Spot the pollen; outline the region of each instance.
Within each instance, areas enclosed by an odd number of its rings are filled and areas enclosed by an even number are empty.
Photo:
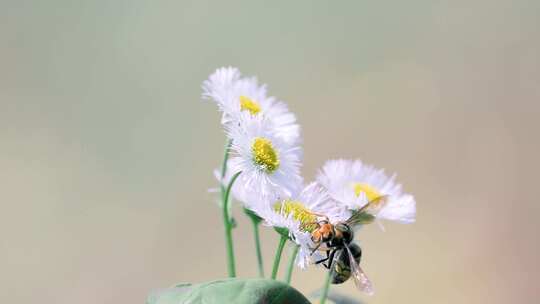
[[[274,210],[279,213],[285,216],[292,215],[293,218],[301,223],[301,229],[307,232],[311,232],[317,228],[317,216],[315,215],[299,201],[287,200],[279,202],[274,203]]]
[[[240,101],[240,107],[242,111],[246,111],[245,110],[249,111],[252,115],[255,115],[261,111],[260,105],[255,101],[251,99],[248,97],[242,95],[242,96],[239,97]]]
[[[254,141],[252,146],[253,162],[257,165],[263,168],[266,172],[271,173],[278,169],[280,163],[277,151],[274,148],[270,140],[261,137],[257,137]]]
[[[356,196],[360,196],[361,193],[364,193],[366,197],[369,202],[373,201],[381,197],[382,195],[378,190],[371,186],[367,184],[363,183],[356,183],[353,185]]]

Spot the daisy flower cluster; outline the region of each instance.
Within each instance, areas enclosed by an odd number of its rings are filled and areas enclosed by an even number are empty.
[[[313,252],[314,244],[311,237],[312,232],[317,228],[317,222],[323,217],[333,224],[347,221],[351,215],[373,201],[384,197],[386,204],[375,215],[375,220],[388,220],[404,223],[414,222],[416,210],[413,196],[402,191],[402,186],[396,182],[395,175],[388,175],[382,170],[357,160],[328,160],[319,171],[314,181],[305,184],[301,174],[302,153],[300,128],[295,115],[290,111],[285,103],[268,94],[266,85],[258,83],[256,77],[243,77],[237,68],[225,67],[216,70],[203,84],[203,99],[216,103],[222,115],[221,121],[229,143],[225,152],[225,159],[220,171],[216,170],[215,175],[221,185],[222,193],[221,198],[225,213],[229,212],[229,195],[268,226],[272,227],[298,247],[298,253],[295,260],[298,267],[305,268],[319,258],[317,251]],[[226,230],[230,228],[230,214],[226,214],[224,218]],[[232,254],[232,248],[228,248],[228,253]]]

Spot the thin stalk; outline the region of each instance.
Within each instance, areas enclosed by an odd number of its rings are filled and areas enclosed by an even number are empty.
[[[219,185],[220,183],[221,204],[223,217],[226,245],[228,272],[229,277],[234,277],[235,275],[234,254],[233,249],[231,227],[230,229],[231,224],[229,212],[228,204],[225,199],[226,188],[223,183],[224,177],[226,176],[227,168],[227,164],[229,156],[229,151],[232,144],[232,140],[228,139],[224,151],[223,161],[222,164]]]
[[[242,172],[237,172],[232,178],[224,192],[222,192],[222,203],[223,219],[225,231],[225,235],[227,256],[228,277],[236,277],[234,252],[232,236],[232,230],[233,226],[230,219],[229,210],[229,197],[231,189],[235,181]],[[228,154],[228,148],[226,153]],[[227,158],[225,157],[225,163]],[[221,189],[224,189],[223,185]]]
[[[330,288],[330,284],[333,271],[334,271],[334,267],[333,262],[327,274],[325,284],[323,287],[321,294],[320,304],[324,304],[326,301],[328,293]]]
[[[263,260],[261,250],[259,233],[259,229],[260,221],[257,220],[252,218],[253,229],[254,237],[256,252],[258,268],[259,277],[263,278],[264,276],[264,271]]]
[[[295,261],[299,250],[299,246],[297,245],[296,244],[293,248],[293,249],[289,258],[289,262],[287,268],[286,277],[285,275],[285,280],[287,284],[290,284]]]
[[[282,235],[281,235],[277,250],[275,256],[273,266],[272,275],[271,277],[274,281],[276,278],[280,262],[283,249],[288,238],[286,236]]]

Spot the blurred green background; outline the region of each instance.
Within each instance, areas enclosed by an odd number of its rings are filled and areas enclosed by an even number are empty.
[[[220,212],[216,205],[216,195],[206,191],[216,185],[211,171],[219,165],[225,140],[214,104],[200,102],[201,83],[215,68],[231,64],[269,84],[270,93],[287,102],[303,127],[305,153],[304,176],[309,181],[327,158],[358,158],[399,174],[399,179],[418,201],[417,223],[410,225],[386,224],[386,232],[370,226],[357,236],[364,248],[363,267],[375,284],[376,295],[369,298],[356,292],[351,282],[334,289],[374,303],[534,303],[540,296],[538,173],[540,149],[540,3],[536,1],[69,1],[0,1],[0,303],[142,303],[150,290],[182,282],[198,282],[225,277],[226,271]],[[250,277],[257,275],[249,222],[235,209],[240,227],[234,231],[239,276]],[[295,271],[292,284],[307,294],[321,286],[324,270]],[[265,228],[262,236],[268,274],[277,241],[276,233]]]

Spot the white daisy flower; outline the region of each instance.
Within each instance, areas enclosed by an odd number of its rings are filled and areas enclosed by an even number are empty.
[[[287,197],[271,196],[256,196],[248,200],[247,207],[259,215],[265,221],[266,225],[272,226],[278,228],[284,228],[288,230],[290,238],[299,246],[299,250],[296,260],[296,264],[303,269],[314,260],[319,260],[323,257],[318,251],[311,253],[315,245],[311,239],[311,232],[316,229],[320,214],[327,217],[331,223],[336,223],[344,221],[350,217],[350,211],[335,203],[327,194],[326,190],[316,183],[311,183],[305,187],[302,191],[295,195]]]
[[[416,210],[414,196],[402,192],[402,186],[395,182],[395,174],[389,177],[381,170],[369,165],[364,164],[359,160],[331,160],[326,162],[322,169],[318,174],[317,181],[326,188],[330,196],[338,202],[345,205],[349,210],[355,210],[360,208],[369,202],[381,197],[386,197],[386,205],[377,213],[376,218],[390,220],[405,223],[410,223],[415,221]]]
[[[300,128],[296,121],[295,115],[289,111],[286,104],[271,97],[267,97],[266,85],[259,85],[256,77],[246,78],[242,78],[238,69],[230,67],[217,69],[202,85],[203,91],[203,98],[214,100],[223,114],[222,121],[223,125],[234,124],[242,113],[248,113],[252,116],[262,116],[266,117],[278,136],[282,138],[285,142],[292,143],[300,139]]]
[[[299,145],[287,143],[275,134],[273,130],[264,117],[249,117],[249,113],[239,116],[239,122],[227,128],[228,137],[232,140],[231,153],[227,170],[233,174],[242,171],[236,182],[249,191],[265,195],[292,195],[302,186],[302,179],[300,175],[301,157],[302,151]]]

